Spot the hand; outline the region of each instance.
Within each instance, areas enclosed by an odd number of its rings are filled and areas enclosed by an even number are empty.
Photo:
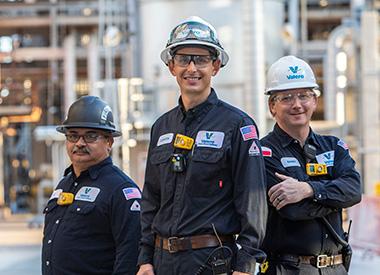
[[[235,271],[231,274],[234,275],[251,275],[248,273],[240,272],[236,271]]]
[[[268,192],[269,199],[273,206],[278,210],[287,205],[290,204],[296,203],[306,198],[313,196],[314,192],[311,186],[306,182],[301,182],[293,178],[276,172],[275,175],[283,181],[279,183],[270,188]]]
[[[154,275],[153,265],[151,264],[145,264],[141,265],[136,275]]]

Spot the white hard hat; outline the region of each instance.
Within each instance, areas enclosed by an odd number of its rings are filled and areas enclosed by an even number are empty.
[[[281,58],[272,64],[268,71],[266,85],[265,94],[270,95],[274,91],[288,90],[290,89],[305,88],[318,89],[318,84],[316,83],[316,79],[313,72],[311,68],[305,61],[294,56],[286,56]],[[317,95],[319,95],[319,91],[316,91]]]
[[[228,55],[219,42],[215,28],[209,23],[197,16],[192,16],[187,19],[175,27],[170,34],[170,36],[165,49],[162,51],[160,56],[163,62],[167,65],[172,58],[171,51],[173,48],[183,45],[195,45],[206,46],[215,49],[221,62],[222,67],[226,65],[229,59]]]

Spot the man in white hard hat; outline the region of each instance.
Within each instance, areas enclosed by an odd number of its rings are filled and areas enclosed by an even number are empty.
[[[273,131],[261,140],[262,148],[266,166],[269,203],[269,216],[266,235],[262,249],[267,253],[267,261],[261,265],[261,274],[317,275],[326,274],[347,274],[351,253],[342,225],[342,209],[358,203],[361,199],[361,186],[359,173],[355,169],[355,162],[350,156],[347,144],[342,140],[333,136],[322,136],[314,132],[310,126],[311,117],[317,106],[318,88],[314,74],[310,66],[304,61],[293,56],[286,56],[281,58],[270,67],[267,77],[266,94],[269,95],[268,103],[270,111],[276,122]]]
[[[161,58],[177,81],[180,91],[180,97],[178,106],[161,116],[152,127],[141,210],[142,234],[139,258],[139,275],[160,274],[164,275],[225,274],[254,274],[256,262],[264,259],[265,255],[259,248],[264,236],[267,213],[266,190],[264,164],[261,154],[256,125],[250,117],[240,110],[218,99],[215,91],[211,86],[211,79],[228,61],[228,55],[219,42],[214,28],[208,23],[198,17],[191,17],[174,28],[165,49],[161,52]]]

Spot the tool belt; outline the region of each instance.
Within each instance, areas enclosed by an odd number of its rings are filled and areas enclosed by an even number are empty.
[[[193,249],[198,249],[210,247],[215,247],[220,245],[218,238],[216,236],[208,234],[203,235],[199,235],[186,237],[174,237],[164,238],[157,235],[155,241],[155,246],[169,251],[171,253]],[[224,243],[234,243],[235,239],[232,235],[220,235],[219,238]]]
[[[273,257],[274,262],[275,261],[285,261],[296,262],[306,264],[310,264],[318,268],[322,268],[341,264],[343,263],[343,258],[342,254],[332,255],[327,255],[307,256],[303,256],[284,254],[286,255],[280,255]]]

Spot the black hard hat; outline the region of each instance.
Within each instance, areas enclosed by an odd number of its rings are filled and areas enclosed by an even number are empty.
[[[69,109],[68,114],[65,120],[61,125],[56,128],[57,131],[65,134],[68,128],[89,128],[98,129],[102,130],[109,131],[114,137],[121,136],[121,132],[117,131],[114,123],[112,111],[108,104],[102,100],[98,97],[94,96],[83,96],[76,101],[71,105]]]

